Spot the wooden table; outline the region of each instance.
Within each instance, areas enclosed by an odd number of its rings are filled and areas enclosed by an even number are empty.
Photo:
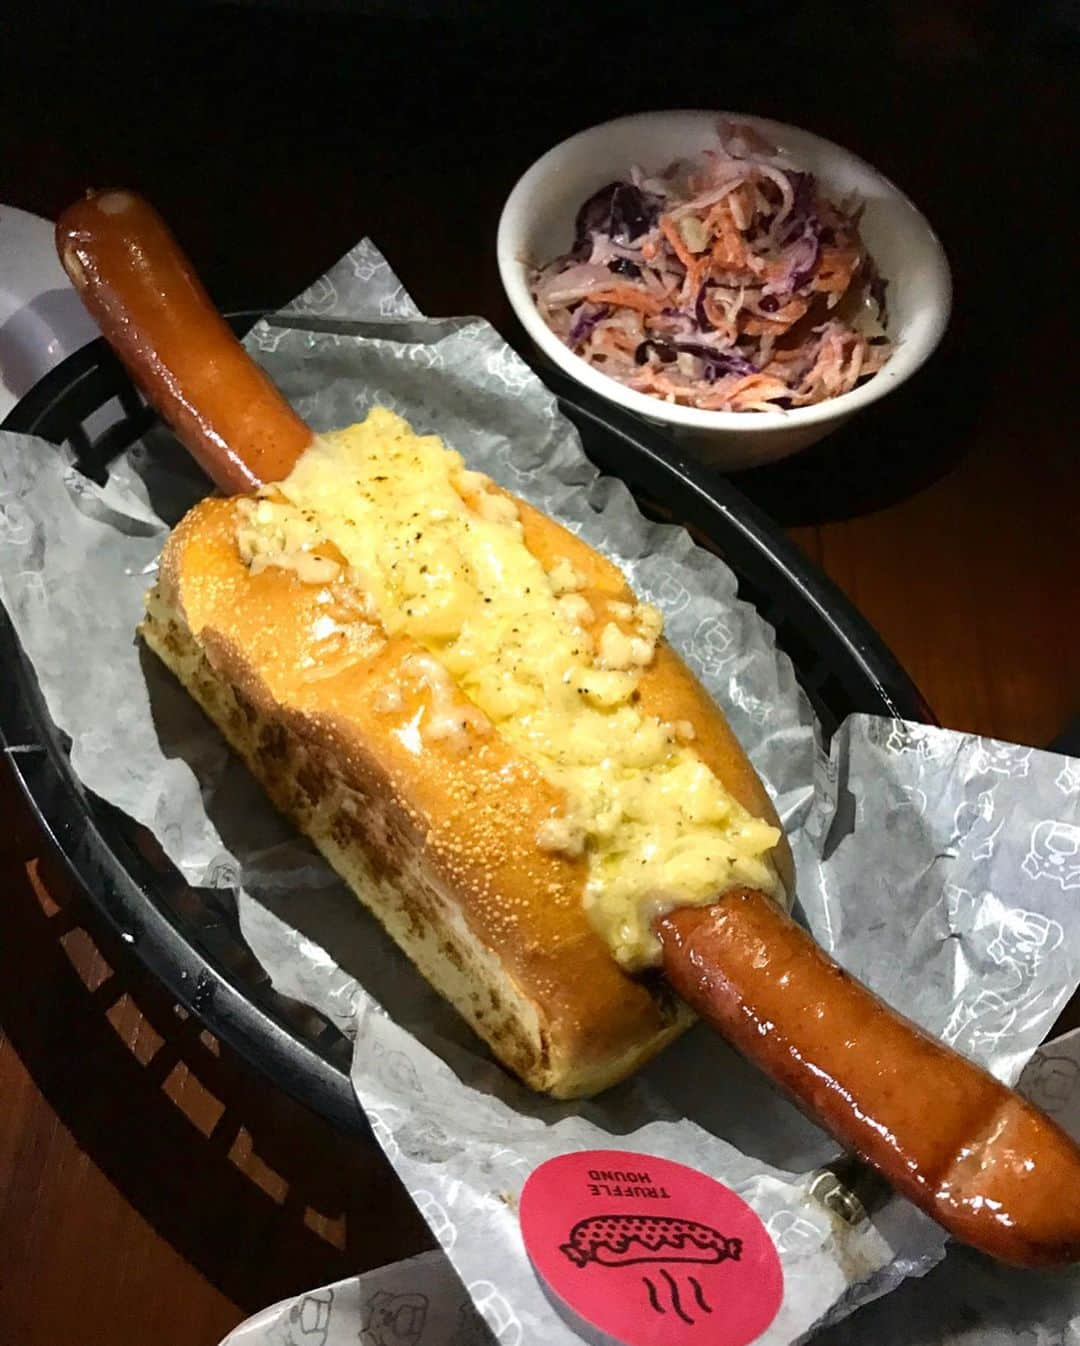
[[[923,376],[815,451],[741,479],[874,622],[947,726],[1043,746],[1077,712],[1079,699],[1077,472],[1071,297],[1060,289],[1074,231],[1062,191],[1078,145],[1069,99],[1077,56],[1038,6],[995,32],[992,6],[896,4],[884,11],[763,6],[755,23],[703,22],[668,4],[659,19],[632,1],[613,17],[531,4],[470,27],[445,21],[183,5],[108,26],[93,6],[49,20],[47,4],[8,25],[7,111],[0,134],[0,199],[52,216],[85,185],[133,184],[160,203],[226,308],[278,303],[296,292],[365,232],[375,237],[427,312],[481,312],[521,344],[495,277],[492,239],[499,206],[516,175],[547,145],[582,125],[643,106],[726,104],[805,124],[856,149],[902,184],[938,226],[955,268],[956,314],[948,341]],[[0,1340],[26,1346],[211,1346],[241,1317],[277,1298],[427,1246],[427,1234],[383,1161],[280,1095],[176,1009],[73,892],[5,773],[0,806],[9,824],[0,847]]]

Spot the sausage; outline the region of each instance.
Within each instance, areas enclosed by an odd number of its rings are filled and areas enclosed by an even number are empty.
[[[229,493],[249,491],[259,484],[283,479],[313,434],[243,348],[215,308],[166,224],[150,205],[132,192],[112,190],[91,193],[65,211],[56,225],[56,243],[61,262],[95,320],[148,400],[170,425],[217,486]]]
[[[842,1143],[883,1174],[892,1186],[961,1240],[1001,1260],[1025,1266],[1055,1265],[1080,1259],[1080,1149],[1052,1121],[988,1073],[903,1018],[831,960],[797,924],[760,893],[744,889],[731,891],[710,907],[680,908],[657,921],[665,973],[672,986],[694,1009]]]

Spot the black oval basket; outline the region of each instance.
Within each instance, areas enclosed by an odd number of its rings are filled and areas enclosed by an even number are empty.
[[[9,694],[0,699],[0,734],[14,770],[38,819],[97,909],[133,942],[136,953],[181,1004],[281,1087],[346,1130],[365,1131],[367,1126],[348,1079],[349,1047],[337,1029],[313,1011],[278,994],[242,940],[228,895],[190,887],[162,855],[153,838],[130,818],[86,791],[71,770],[65,737],[54,727],[6,614],[0,608],[0,662]],[[933,722],[930,708],[876,633],[822,573],[726,480],[688,460],[669,439],[552,370],[542,376],[581,435],[585,450],[600,471],[624,479],[647,515],[685,525],[699,543],[721,556],[738,576],[740,593],[770,622],[828,734],[852,711]],[[151,428],[155,419],[102,339],[69,357],[25,396],[2,426],[69,446],[79,470],[100,482],[110,461]],[[115,400],[115,417],[103,433],[92,436],[86,423]],[[230,319],[238,332],[246,331],[257,315],[243,314]]]

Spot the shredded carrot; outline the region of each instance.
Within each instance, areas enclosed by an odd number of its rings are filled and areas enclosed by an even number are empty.
[[[659,226],[679,260],[689,270],[697,264],[697,258],[687,247],[676,222],[666,215],[659,220]]]
[[[767,318],[763,318],[756,315],[748,315],[741,326],[742,332],[749,336],[782,335],[806,314],[809,307],[809,301],[793,297],[788,303]]]
[[[822,293],[845,293],[861,260],[859,252],[853,248],[841,249],[823,248],[818,272],[814,279],[813,288]]]
[[[691,303],[695,300],[698,293],[711,270],[711,259],[708,255],[701,258],[695,258],[693,265],[688,268],[686,277],[680,292],[680,298],[683,303]]]
[[[659,314],[665,306],[663,300],[644,291],[628,286],[614,286],[593,291],[585,296],[586,302],[628,307],[650,315]]]

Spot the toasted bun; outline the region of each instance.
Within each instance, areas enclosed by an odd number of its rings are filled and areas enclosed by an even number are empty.
[[[420,650],[410,639],[350,621],[347,652],[318,638],[326,592],[273,565],[255,574],[242,562],[236,544],[237,502],[212,498],[195,507],[174,531],[163,554],[159,582],[149,597],[142,635],[239,752],[275,804],[312,840],[433,986],[452,1003],[504,1064],[535,1089],[563,1098],[596,1093],[629,1074],[687,1026],[692,1016],[657,977],[635,978],[622,971],[585,915],[582,897],[587,865],[540,849],[535,842],[539,822],[563,806],[563,794],[495,734],[484,735],[466,754],[449,742],[410,742],[399,726],[433,694],[403,674],[402,661]],[[719,710],[671,650],[662,644],[639,684],[642,709],[666,720],[689,720],[695,728],[694,748],[740,803],[756,816],[776,821],[769,798]],[[546,563],[564,556],[588,578],[591,591],[621,598],[629,593],[618,569],[561,527],[522,504],[526,545]],[[789,890],[792,870],[786,842],[773,857]],[[385,714],[388,697],[402,713]]]

